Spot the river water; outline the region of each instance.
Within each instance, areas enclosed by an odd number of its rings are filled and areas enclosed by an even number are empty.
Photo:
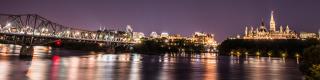
[[[298,69],[298,62],[294,59],[273,58],[265,57],[255,57],[255,56],[243,58],[224,56],[219,56],[215,53],[189,54],[174,54],[152,55],[148,55],[132,53],[126,53],[108,54],[100,52],[88,52],[67,50],[51,49],[50,47],[40,46],[34,46],[34,55],[32,59],[19,59],[18,55],[20,46],[0,44],[0,80],[142,80],[214,80],[300,80],[304,78]]]

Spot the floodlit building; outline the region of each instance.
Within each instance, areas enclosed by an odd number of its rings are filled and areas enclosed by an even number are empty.
[[[152,32],[148,38],[149,39],[156,39],[163,40],[167,44],[172,46],[176,46],[180,44],[176,42],[179,41],[186,41],[186,43],[194,43],[194,45],[204,45],[205,48],[207,52],[215,52],[217,51],[216,46],[217,48],[218,43],[215,41],[214,36],[213,34],[210,34],[202,32],[196,32],[190,37],[181,36],[180,34],[171,34],[164,32],[159,35],[155,32]],[[187,44],[183,44],[181,45],[185,45]],[[181,51],[183,51],[182,49]],[[159,39],[160,38],[162,39]]]
[[[249,30],[247,25],[245,28],[245,33],[243,37],[243,39],[298,39],[298,37],[296,33],[292,30],[291,31],[290,27],[287,25],[284,29],[283,26],[279,26],[278,30],[277,31],[277,26],[274,19],[274,15],[273,12],[274,14],[273,10],[271,13],[269,29],[267,29],[267,26],[266,26],[264,21],[262,21],[261,26],[260,24],[258,28],[254,28],[251,26]]]
[[[208,45],[213,46],[217,46],[217,43],[214,38],[214,34],[210,34],[202,32],[195,32],[191,38],[192,41],[196,43]]]
[[[210,34],[202,32],[195,32],[191,38],[191,41],[195,43],[202,44],[204,45],[207,52],[215,52],[217,49],[216,48],[218,44],[215,40],[214,38],[214,34]]]
[[[302,39],[313,38],[317,38],[317,34],[316,33],[308,32],[301,32],[300,35],[301,40]]]
[[[168,38],[169,37],[169,33],[165,32],[162,32],[160,36],[160,37],[164,38]]]
[[[140,43],[141,42],[141,38],[144,38],[145,37],[144,33],[140,32],[133,32],[133,39],[132,37],[133,41],[133,42],[138,43]]]
[[[320,28],[318,31],[318,39],[320,39]]]
[[[178,39],[187,39],[187,37],[184,37],[179,34],[173,34],[171,35],[167,38],[173,40]]]
[[[155,32],[151,32],[150,35],[151,38],[158,38],[158,34]]]

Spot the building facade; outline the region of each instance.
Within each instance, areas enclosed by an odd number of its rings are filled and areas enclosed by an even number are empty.
[[[145,36],[144,33],[140,32],[133,32],[133,37],[132,38],[134,43],[140,43],[142,38],[146,37]]]
[[[318,39],[320,39],[320,28],[318,31]]]
[[[304,39],[313,38],[317,38],[317,34],[316,33],[308,32],[300,32],[300,36],[299,34],[300,39]]]
[[[243,39],[298,39],[298,35],[292,30],[291,31],[290,27],[287,25],[284,29],[283,26],[279,26],[278,30],[277,31],[277,26],[274,19],[274,13],[272,10],[270,20],[269,29],[267,29],[267,24],[266,26],[264,21],[260,22],[262,23],[258,26],[260,27],[254,28],[251,26],[249,30],[247,25],[245,28],[245,32],[243,33],[245,33],[243,37]]]

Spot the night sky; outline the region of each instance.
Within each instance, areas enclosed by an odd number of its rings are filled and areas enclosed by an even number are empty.
[[[317,32],[320,27],[320,0],[50,0],[0,0],[0,13],[17,14],[38,14],[62,25],[71,26],[91,30],[96,30],[100,28],[97,26],[104,26],[108,29],[124,29],[127,24],[129,24],[133,26],[134,31],[143,32],[148,36],[152,31],[161,32],[167,32],[175,34],[178,33],[184,35],[189,35],[196,31],[214,33],[216,37],[215,38],[220,42],[227,38],[229,36],[237,34],[242,34],[246,25],[258,25],[263,19],[269,24],[270,13],[273,9],[275,12],[276,26],[284,25],[288,25],[297,32],[304,31],[313,32]]]

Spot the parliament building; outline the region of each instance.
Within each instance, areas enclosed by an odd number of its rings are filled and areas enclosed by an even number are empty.
[[[290,28],[288,25],[284,28],[283,26],[279,26],[277,27],[276,23],[275,23],[273,11],[272,10],[270,20],[269,31],[267,28],[267,26],[266,26],[264,21],[262,21],[260,26],[256,28],[254,28],[251,26],[249,30],[247,25],[245,28],[245,33],[243,37],[243,39],[297,39],[299,38],[297,34],[292,30]]]

